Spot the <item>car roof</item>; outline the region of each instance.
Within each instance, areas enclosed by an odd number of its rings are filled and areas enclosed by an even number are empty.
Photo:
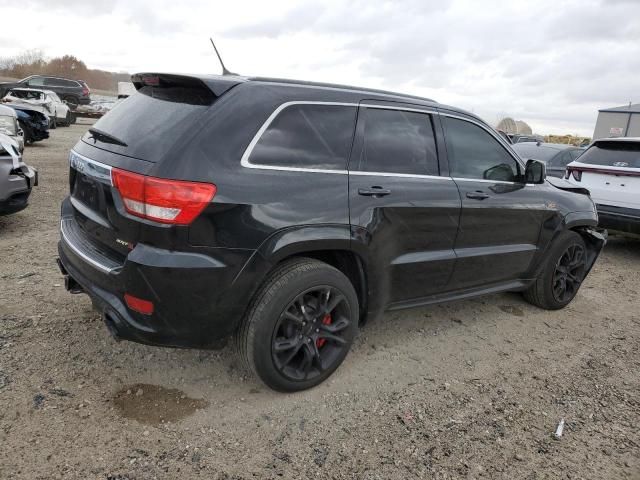
[[[386,101],[418,105],[446,110],[464,115],[474,119],[492,128],[486,121],[474,114],[457,107],[441,104],[430,98],[390,91],[356,86],[271,77],[232,75],[200,74],[191,74],[151,71],[139,72],[131,76],[134,84],[136,83],[135,78],[150,75],[167,75],[179,77],[197,78],[205,84],[217,95],[237,85],[244,84],[267,85],[275,87],[289,88],[293,87],[304,88],[320,91],[324,90],[342,93],[346,96],[353,95],[353,101],[357,101],[356,97],[366,95],[366,100],[377,101]]]
[[[614,137],[612,138],[602,138],[594,140],[592,144],[596,144],[602,142],[618,142],[622,143],[627,142],[632,143],[636,143],[640,142],[640,137]]]

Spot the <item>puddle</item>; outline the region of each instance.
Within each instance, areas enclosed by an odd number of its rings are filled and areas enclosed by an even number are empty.
[[[149,425],[157,425],[163,423],[178,421],[209,405],[205,400],[187,397],[183,392],[177,389],[147,384],[135,384],[122,389],[115,394],[113,401],[122,416]]]
[[[499,307],[503,312],[511,314],[520,317],[524,317],[525,315],[523,310],[518,307],[510,305],[503,305]]]

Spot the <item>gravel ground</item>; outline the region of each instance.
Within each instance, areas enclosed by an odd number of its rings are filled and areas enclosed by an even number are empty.
[[[625,479],[640,479],[640,301],[640,240],[613,237],[574,302],[563,311],[546,312],[526,304],[518,294],[506,294],[389,314],[364,328],[344,365],[328,382],[310,391],[289,395],[273,393],[243,371],[229,348],[218,352],[156,348],[112,340],[86,296],[66,294],[55,263],[59,204],[68,189],[67,152],[87,127],[86,123],[52,131],[52,138],[26,149],[26,161],[39,169],[41,181],[26,211],[0,220],[0,478],[129,479],[174,478],[240,479],[251,478],[358,478]],[[552,434],[563,417],[566,423],[560,440]]]

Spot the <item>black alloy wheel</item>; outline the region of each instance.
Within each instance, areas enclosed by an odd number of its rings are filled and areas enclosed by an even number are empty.
[[[334,368],[336,362],[342,360],[344,349],[348,349],[350,341],[347,335],[351,323],[347,301],[344,295],[332,286],[319,286],[308,290],[297,296],[283,311],[276,326],[272,340],[272,356],[277,369],[286,377],[294,381],[311,380],[321,375],[324,371]]]
[[[256,374],[266,385],[275,390],[290,392],[311,388],[323,382],[343,363],[358,332],[359,308],[358,297],[354,286],[344,273],[332,266],[319,260],[299,257],[284,261],[271,272],[255,295],[236,333],[236,347],[241,358],[250,371]]]
[[[523,293],[525,299],[530,303],[544,309],[555,310],[563,308],[574,299],[588,271],[588,250],[584,240],[580,234],[574,231],[566,230],[558,235],[546,253],[542,269],[535,281]]]
[[[567,248],[557,262],[553,276],[553,284],[552,288],[555,299],[559,302],[566,302],[572,299],[576,294],[584,277],[586,256],[584,247],[578,244],[573,244]]]

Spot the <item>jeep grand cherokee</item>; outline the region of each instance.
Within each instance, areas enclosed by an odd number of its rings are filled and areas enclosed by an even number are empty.
[[[145,343],[184,347],[215,347],[232,335],[246,364],[270,387],[284,391],[304,390],[325,380],[344,361],[360,324],[384,311],[504,291],[522,291],[527,301],[546,309],[561,309],[573,299],[606,240],[597,230],[597,214],[586,190],[565,185],[558,188],[545,180],[544,165],[534,161],[524,163],[495,131],[477,116],[427,99],[369,89],[262,78],[227,76],[185,76],[150,73],[133,76],[137,92],[100,120],[82,138],[70,152],[70,194],[62,203],[60,263],[69,291],[88,293],[114,336]]]

